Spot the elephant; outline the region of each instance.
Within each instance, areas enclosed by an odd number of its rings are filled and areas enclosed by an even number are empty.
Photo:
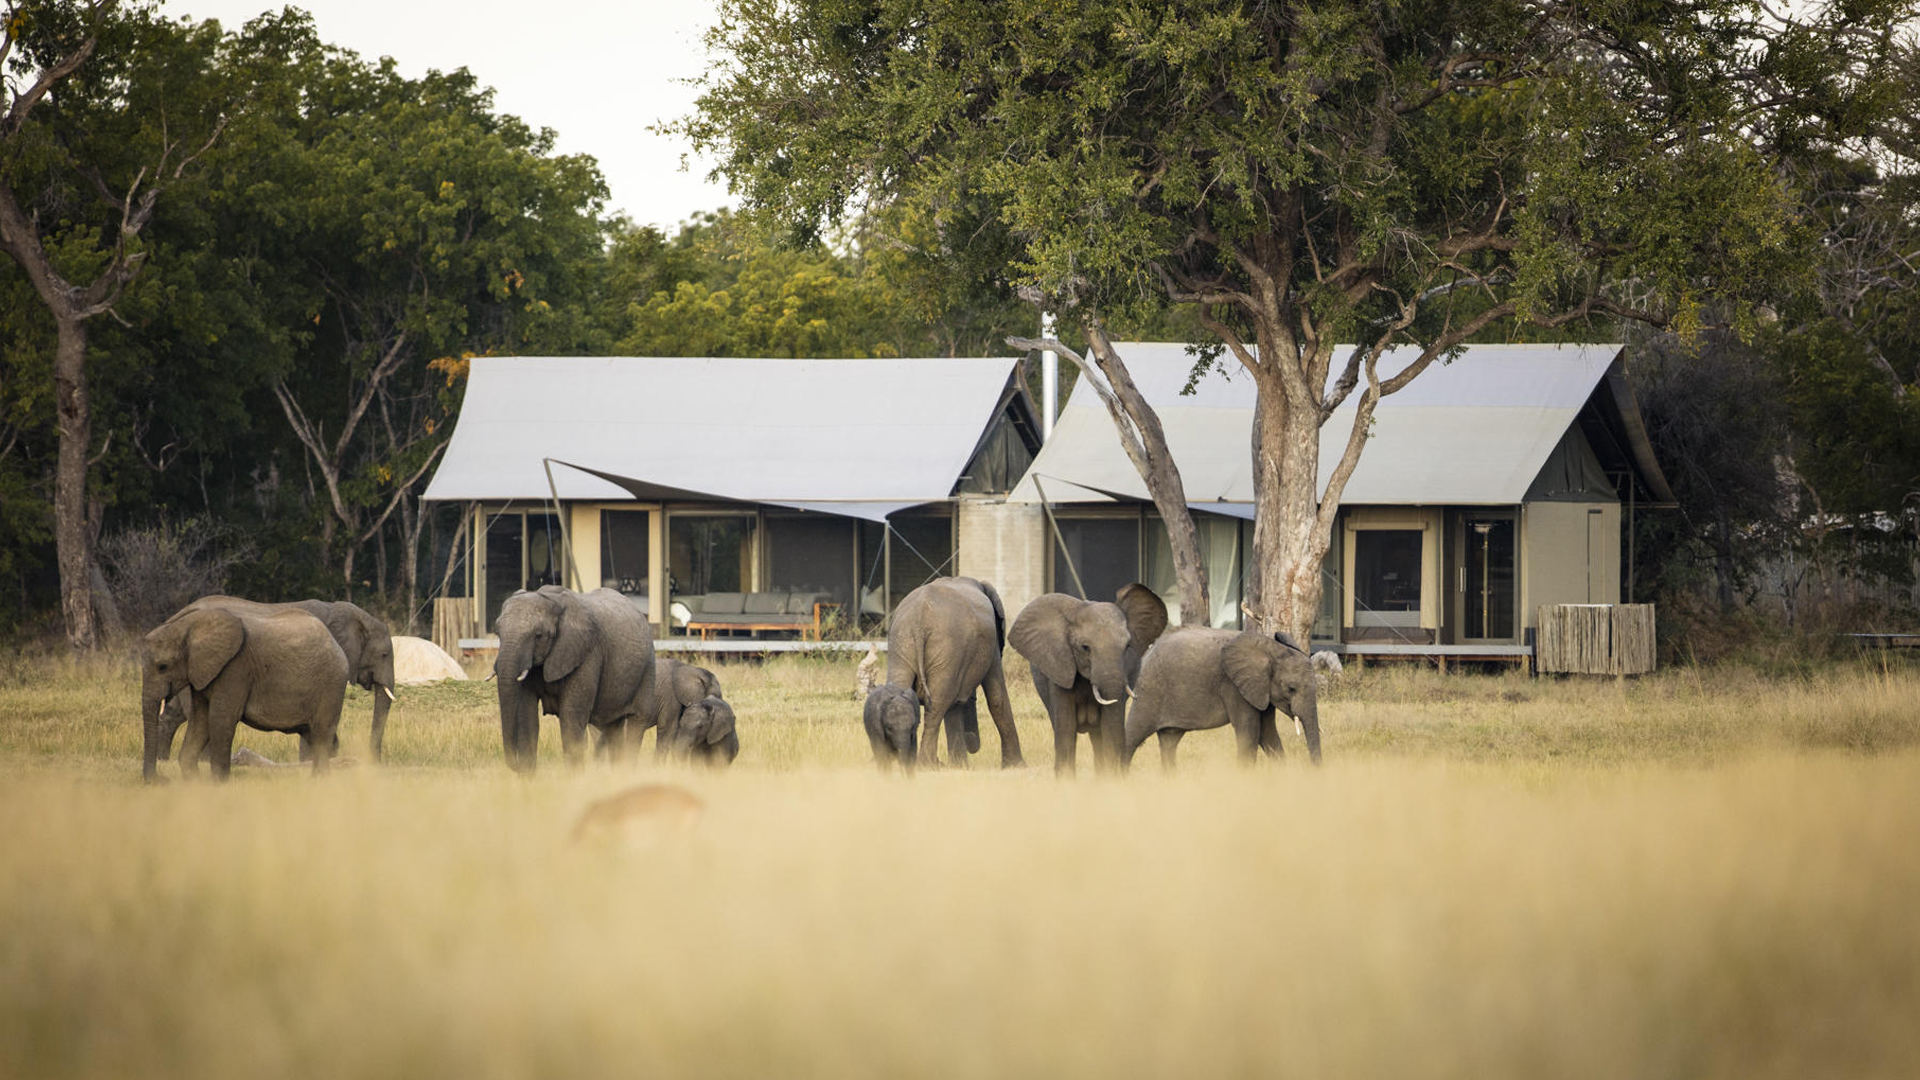
[[[394,652],[388,624],[348,601],[326,601],[314,599],[278,604],[262,603],[224,595],[210,595],[191,602],[182,611],[218,607],[242,613],[265,614],[290,610],[303,610],[321,621],[346,656],[349,668],[348,681],[373,693],[373,712],[369,752],[374,761],[382,760],[384,733],[389,710],[395,698]],[[163,730],[162,759],[171,747],[173,736],[186,718],[178,704],[170,704],[162,712]],[[302,738],[300,757],[304,762],[313,756],[309,740]]]
[[[664,757],[674,727],[683,709],[709,697],[724,697],[717,675],[710,670],[668,657],[658,657],[655,662],[655,691],[652,704],[629,719],[626,730],[627,743],[636,751],[648,727],[656,730],[656,757]],[[613,747],[603,731],[595,742],[594,753],[596,757],[610,757]]]
[[[582,594],[555,584],[532,591],[518,591],[506,599],[495,622],[500,646],[494,667],[506,762],[515,772],[535,772],[540,712],[558,716],[563,750],[570,766],[584,765],[587,727],[598,728],[616,760],[627,761],[631,748],[626,729],[629,718],[645,714],[653,705],[656,673],[650,623],[628,599],[616,590],[603,588]]]
[[[314,774],[329,772],[349,669],[346,657],[323,623],[305,611],[245,612],[216,606],[182,611],[145,636],[143,681],[143,777],[150,782],[158,780],[156,765],[163,739],[162,704],[179,693],[187,692],[189,720],[179,759],[183,776],[194,777],[205,751],[215,780],[229,777],[235,726],[242,721],[255,729],[295,733],[311,743]]]
[[[1276,757],[1283,756],[1276,723],[1277,713],[1286,713],[1299,723],[1312,763],[1320,764],[1321,753],[1314,673],[1307,653],[1289,635],[1186,627],[1163,636],[1149,651],[1143,660],[1132,707],[1126,719],[1123,758],[1127,762],[1149,734],[1158,733],[1164,766],[1171,769],[1179,740],[1186,732],[1232,724],[1241,761],[1250,763],[1260,749]]]
[[[915,767],[920,719],[920,703],[911,691],[903,687],[886,684],[873,686],[866,697],[863,709],[863,723],[872,748],[876,765],[882,772],[887,772],[891,764],[897,762],[902,770],[911,774]]]
[[[1119,589],[1115,602],[1090,602],[1060,593],[1047,593],[1027,604],[1008,631],[1008,642],[1029,661],[1035,689],[1048,711],[1054,733],[1056,775],[1069,776],[1075,774],[1078,737],[1083,733],[1090,736],[1097,772],[1117,771],[1125,737],[1125,719],[1130,688],[1138,678],[1142,657],[1168,626],[1167,607],[1146,585],[1134,582]]]
[[[724,767],[731,764],[740,751],[735,716],[727,702],[717,697],[708,697],[682,710],[674,730],[666,740],[666,756],[671,760],[682,762],[697,761],[712,767]]]
[[[937,766],[937,743],[942,724],[946,723],[949,761],[958,767],[980,746],[975,694],[983,689],[1001,744],[1003,768],[1025,765],[1002,670],[1002,655],[1006,640],[1004,608],[994,587],[988,583],[965,577],[944,577],[931,580],[910,592],[894,608],[888,630],[887,683],[911,690],[925,708],[925,729],[917,749],[921,766]]]

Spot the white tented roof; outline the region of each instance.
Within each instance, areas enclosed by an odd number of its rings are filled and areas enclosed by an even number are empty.
[[[864,517],[948,497],[992,418],[1016,361],[1012,358],[922,359],[544,358],[477,358],[472,362],[462,410],[450,444],[424,496],[428,500],[548,500],[547,460],[560,499],[707,498],[780,504]]]
[[[1619,345],[1474,345],[1446,365],[1437,363],[1377,406],[1371,435],[1342,497],[1346,504],[1391,505],[1427,504],[1516,505],[1621,350]],[[1115,343],[1143,396],[1157,411],[1192,507],[1248,517],[1253,497],[1251,447],[1254,386],[1250,374],[1228,353],[1183,396],[1195,359],[1180,343]],[[1147,500],[1147,489],[1121,447],[1106,408],[1082,378],[1056,423],[1053,434],[1009,499],[1015,502],[1100,502],[1116,497]],[[1352,404],[1335,411],[1322,429],[1318,483],[1322,491],[1344,448],[1356,414]],[[1378,368],[1383,379],[1399,371],[1418,354],[1398,349],[1384,356]],[[1329,381],[1336,377],[1347,350],[1340,350]]]

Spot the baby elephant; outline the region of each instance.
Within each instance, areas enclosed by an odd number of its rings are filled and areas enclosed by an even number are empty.
[[[912,691],[902,686],[879,684],[871,687],[865,700],[863,717],[865,729],[871,744],[876,765],[882,772],[888,771],[890,762],[897,762],[904,771],[912,774],[916,760],[921,704]]]
[[[678,723],[668,740],[667,757],[677,761],[700,761],[712,767],[723,767],[731,764],[739,750],[734,714],[728,703],[719,697],[710,696],[685,709],[680,715]]]

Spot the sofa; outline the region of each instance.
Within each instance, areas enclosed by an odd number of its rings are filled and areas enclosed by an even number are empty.
[[[819,639],[826,612],[837,607],[830,592],[816,590],[749,592],[722,592],[676,597],[676,604],[685,605],[684,627],[688,634],[698,633],[703,639],[721,631],[749,633],[795,631],[803,638]]]

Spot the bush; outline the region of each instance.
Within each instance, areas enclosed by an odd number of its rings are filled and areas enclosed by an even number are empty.
[[[178,523],[126,530],[103,539],[97,552],[111,594],[128,633],[144,633],[196,598],[225,591],[230,570],[253,556],[251,545],[237,538],[231,530],[203,519],[191,518]]]

